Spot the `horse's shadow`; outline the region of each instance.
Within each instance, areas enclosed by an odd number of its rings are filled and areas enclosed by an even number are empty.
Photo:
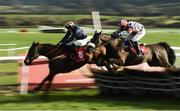
[[[38,104],[47,103],[48,101],[49,104],[54,103],[59,103],[59,106],[61,106],[60,102],[61,103],[67,103],[62,105],[66,105],[70,108],[68,109],[81,108],[82,110],[81,106],[76,106],[76,107],[71,104],[75,103],[79,103],[83,105],[87,104],[90,108],[91,109],[101,109],[100,104],[106,106],[106,109],[114,109],[126,107],[132,107],[135,109],[141,109],[168,110],[179,110],[180,108],[178,102],[179,104],[180,100],[178,99],[173,98],[161,97],[141,96],[117,95],[104,95],[97,91],[97,89],[73,89],[75,90],[67,91],[61,91],[61,93],[57,92],[59,91],[53,92],[49,95],[43,95],[39,93],[34,95],[16,95],[14,99],[14,97],[8,98],[4,98],[0,100],[0,103],[1,105],[10,104],[16,103],[17,105],[20,104]]]

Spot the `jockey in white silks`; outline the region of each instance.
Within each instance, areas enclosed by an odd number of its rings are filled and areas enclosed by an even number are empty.
[[[118,23],[119,29],[114,32],[113,32],[111,36],[114,38],[118,37],[120,35],[126,39],[126,40],[130,40],[133,44],[134,48],[136,49],[137,55],[138,58],[143,56],[142,55],[142,54],[139,47],[138,40],[140,40],[143,36],[144,38],[145,33],[145,29],[143,25],[137,22],[133,21],[129,21],[125,19],[123,19]],[[126,45],[126,42],[125,43]]]

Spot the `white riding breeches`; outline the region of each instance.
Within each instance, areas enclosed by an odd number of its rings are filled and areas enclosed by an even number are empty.
[[[142,31],[138,32],[135,34],[134,33],[130,34],[127,38],[128,40],[132,40],[134,42],[140,40],[145,34],[145,29],[143,27]]]
[[[88,38],[84,38],[86,39],[76,40],[74,40],[66,44],[69,45],[74,44],[76,46],[85,46],[87,44],[88,40]]]

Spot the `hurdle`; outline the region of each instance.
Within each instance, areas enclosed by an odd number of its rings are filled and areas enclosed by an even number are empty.
[[[109,95],[115,95],[140,96],[144,96],[165,97],[169,97],[180,98],[180,69],[174,70],[169,70],[165,68],[161,67],[150,67],[145,63],[141,64],[132,66],[127,66],[126,68],[128,69],[121,70],[115,73],[108,73],[110,72],[94,69],[91,71],[93,72],[96,84],[101,93]]]

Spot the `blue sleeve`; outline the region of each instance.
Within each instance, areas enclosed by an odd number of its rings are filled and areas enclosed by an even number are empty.
[[[59,41],[59,44],[61,42],[65,42],[69,37],[71,34],[70,30],[69,32],[68,30],[62,40]]]
[[[88,36],[86,34],[80,27],[77,27],[77,29],[75,33],[77,33],[74,35],[78,38],[76,39],[83,39]]]

